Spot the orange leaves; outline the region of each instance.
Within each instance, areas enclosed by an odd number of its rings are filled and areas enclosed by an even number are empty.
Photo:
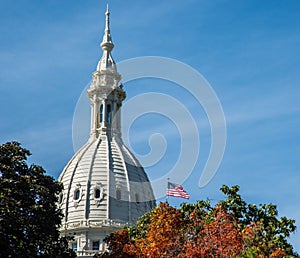
[[[243,240],[242,236],[237,227],[234,217],[219,206],[217,206],[212,215],[206,222],[201,218],[195,218],[195,214],[192,213],[191,216],[193,219],[195,225],[203,229],[198,233],[196,232],[193,237],[187,240],[185,245],[186,253],[186,257],[234,257],[239,254],[243,247]]]
[[[117,231],[111,241],[115,245],[113,248],[117,253],[121,253],[135,257],[227,257],[236,257],[241,251],[243,247],[243,239],[242,235],[238,230],[236,222],[232,214],[228,213],[218,205],[211,214],[195,211],[190,214],[188,218],[185,218],[180,210],[170,206],[166,203],[160,203],[152,214],[148,230],[146,237],[136,238],[134,242],[130,240],[128,235],[125,230]]]
[[[177,251],[177,249],[180,244],[180,240],[182,237],[181,230],[184,224],[180,210],[177,209],[170,206],[166,203],[160,203],[152,215],[148,232],[146,238],[136,239],[136,245],[146,257],[172,257]]]
[[[272,258],[281,258],[286,256],[286,252],[284,250],[280,249],[277,249],[273,251],[269,257]]]
[[[161,203],[152,211],[142,216],[135,227],[131,227],[111,235],[107,240],[111,252],[101,257],[136,257],[140,258],[145,257],[167,257],[190,258],[227,258],[231,257],[248,258],[270,258],[299,257],[299,255],[295,254],[292,247],[287,241],[287,237],[295,230],[294,221],[286,218],[277,218],[277,211],[275,205],[263,205],[247,204],[238,193],[238,186],[230,188],[224,185],[222,190],[227,196],[226,200],[221,201],[214,206],[208,201],[201,200],[194,204],[190,204],[186,203],[181,205],[180,209],[173,208],[167,203]]]
[[[146,217],[142,220],[144,224],[147,220],[149,224],[146,228],[146,233],[138,234],[136,228],[131,228],[118,231],[111,235],[106,240],[109,246],[111,252],[101,257],[136,257],[140,258],[145,257],[153,258],[160,257],[169,257],[192,258],[200,257],[207,258],[252,257],[259,258],[280,258],[286,255],[285,251],[276,247],[266,254],[265,249],[262,245],[260,234],[263,229],[263,224],[258,222],[251,222],[244,227],[241,227],[240,221],[229,211],[218,204],[214,208],[203,210],[196,208],[189,213],[185,213],[181,210],[170,206],[166,203],[160,203],[150,215],[149,220]],[[264,245],[269,243],[263,243]]]

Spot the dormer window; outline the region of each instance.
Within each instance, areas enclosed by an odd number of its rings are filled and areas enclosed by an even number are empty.
[[[74,192],[74,200],[77,200],[75,201],[79,200],[80,196],[80,190],[78,189],[77,188]]]
[[[83,193],[82,194],[82,189],[80,183],[78,183],[78,185],[77,183],[73,193],[73,199],[74,205],[77,209],[77,207],[82,197]]]
[[[95,202],[96,205],[99,206],[101,201],[104,197],[104,188],[101,183],[96,183],[94,187],[93,188],[93,195]]]
[[[101,192],[100,189],[95,189],[94,195],[96,199],[99,199],[100,197]]]

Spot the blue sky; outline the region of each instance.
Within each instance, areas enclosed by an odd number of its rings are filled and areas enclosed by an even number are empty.
[[[147,79],[130,82],[124,86],[129,99],[145,92],[160,92],[174,97],[184,104],[195,118],[201,143],[200,155],[192,174],[183,185],[191,196],[190,201],[209,198],[216,201],[223,198],[218,189],[224,184],[241,186],[241,192],[248,202],[277,204],[281,215],[296,219],[300,228],[300,149],[299,145],[300,109],[299,103],[300,93],[299,83],[300,79],[300,2],[296,0],[259,1],[255,0],[207,1],[194,0],[150,1],[143,0],[135,1],[110,0],[112,34],[115,45],[113,56],[117,62],[130,58],[142,56],[162,56],[176,59],[189,65],[199,71],[209,82],[215,91],[223,107],[227,124],[227,143],[223,161],[215,177],[206,187],[199,189],[198,181],[208,156],[210,143],[210,128],[204,111],[189,94],[175,84],[155,79]],[[48,173],[56,178],[73,154],[72,137],[72,120],[76,104],[82,91],[88,83],[101,55],[99,46],[104,28],[105,1],[95,0],[78,1],[0,0],[0,143],[13,140],[19,141],[32,152],[31,162],[42,165]],[[168,118],[150,113],[133,124],[131,146],[136,153],[145,154],[149,151],[148,138],[153,133],[166,133],[167,149],[166,154],[159,163],[146,169],[152,179],[171,168],[179,155],[180,141],[176,128]],[[294,245],[300,253],[299,231],[291,238]],[[171,199],[171,204],[179,206],[180,200]]]

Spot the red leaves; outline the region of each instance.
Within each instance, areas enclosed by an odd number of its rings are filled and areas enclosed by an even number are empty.
[[[170,206],[166,203],[160,203],[153,213],[151,217],[149,228],[145,237],[135,239],[135,241],[131,241],[129,236],[126,230],[117,231],[108,239],[109,243],[109,249],[114,251],[110,255],[118,253],[123,255],[123,257],[216,257],[235,257],[239,254],[243,247],[243,239],[242,235],[238,230],[236,222],[233,215],[229,214],[219,206],[214,210],[212,214],[206,214],[206,221],[202,219],[205,217],[203,212],[200,213],[196,210],[190,214],[189,218],[185,218],[180,210]]]
[[[136,257],[135,255],[136,249],[131,240],[127,230],[123,229],[124,230],[119,230],[105,238],[105,242],[109,243],[108,244],[108,248],[113,252],[109,253],[102,254],[104,255],[99,255],[99,257]]]
[[[266,258],[299,257],[293,253],[292,246],[288,244],[286,238],[290,233],[294,231],[293,221],[286,218],[277,219],[277,213],[274,205],[262,205],[258,207],[255,205],[247,205],[237,193],[238,188],[224,188],[228,193],[228,198],[212,207],[209,201],[199,201],[195,204],[184,204],[178,209],[172,207],[167,203],[161,203],[151,212],[144,215],[139,221],[136,227],[132,227],[114,234],[108,240],[109,248],[111,251],[106,257],[165,257],[196,258],[196,257],[211,258],[247,257]]]
[[[243,240],[242,236],[237,227],[237,223],[232,215],[227,213],[225,210],[218,206],[213,212],[213,216],[208,221],[204,221],[202,217],[197,217],[197,211],[193,212],[190,217],[193,219],[193,225],[198,228],[202,228],[199,233],[195,232],[189,235],[194,236],[185,242],[186,257],[234,257],[239,254],[243,247]]]
[[[145,235],[130,236],[127,230],[120,230],[109,236],[106,241],[108,242],[109,248],[112,252],[101,257],[147,257],[151,258],[162,257],[167,257],[194,258],[198,257],[209,258],[245,257],[268,258],[278,258],[285,257],[286,253],[285,251],[276,247],[266,255],[264,253],[259,245],[261,242],[259,236],[262,229],[262,223],[252,222],[241,230],[241,223],[233,214],[218,204],[214,208],[209,211],[200,210],[196,209],[192,212],[186,215],[180,210],[170,206],[166,203],[160,203],[158,207],[151,214],[149,226]]]
[[[238,225],[239,220],[225,209],[218,205],[209,212],[195,210],[186,217],[180,210],[170,206],[166,203],[160,203],[151,216],[149,227],[145,236],[138,236],[134,239],[131,238],[127,230],[120,230],[109,236],[106,241],[109,243],[109,249],[113,251],[105,257],[148,257],[152,258],[159,257],[187,257],[191,258],[195,257],[212,258],[241,257],[242,253],[247,256],[247,247],[255,255],[250,257],[264,258],[265,257],[279,258],[284,256],[286,252],[278,248],[273,251],[269,256],[265,256],[260,252],[260,248],[255,243],[259,241],[257,238],[257,232],[262,229],[260,224],[252,222],[241,231]]]

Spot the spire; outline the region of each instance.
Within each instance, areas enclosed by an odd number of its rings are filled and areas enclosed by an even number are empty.
[[[97,69],[93,74],[93,80],[87,92],[91,102],[91,140],[94,140],[102,134],[107,134],[121,136],[120,121],[120,109],[122,105],[122,101],[125,99],[126,95],[119,83],[121,79],[121,75],[117,71],[116,65],[112,57],[111,52],[114,46],[110,33],[110,28],[109,19],[110,13],[107,5],[106,16],[106,21],[103,39],[100,45],[103,51],[102,56],[98,63]]]
[[[105,30],[109,30],[109,15],[110,15],[108,3],[107,2],[106,14],[105,12],[106,18],[106,25]]]
[[[103,53],[102,57],[99,62],[97,67],[97,71],[111,70],[111,71],[115,72],[117,71],[116,67],[115,62],[112,57],[111,52],[113,50],[114,46],[110,32],[110,14],[109,9],[107,4],[107,9],[105,14],[106,18],[106,22],[105,27],[103,39],[100,45],[103,51]]]
[[[110,14],[108,5],[107,3],[107,7],[105,15],[106,15],[106,22],[104,34],[103,39],[101,44],[101,48],[104,50],[107,50],[112,51],[112,50],[114,46],[112,42],[112,39],[110,33]]]

